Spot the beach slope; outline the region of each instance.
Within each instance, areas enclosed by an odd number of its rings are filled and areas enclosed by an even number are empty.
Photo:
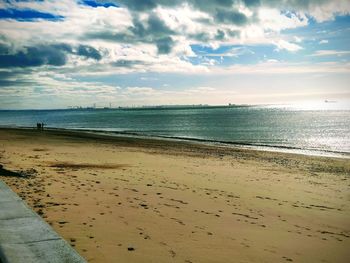
[[[18,175],[0,173],[0,179],[6,183],[18,194],[82,255],[90,262],[293,262],[350,262],[350,159],[341,159],[256,151],[171,141],[115,137],[68,131],[43,131],[12,129],[0,129],[0,164],[9,171],[19,171]]]

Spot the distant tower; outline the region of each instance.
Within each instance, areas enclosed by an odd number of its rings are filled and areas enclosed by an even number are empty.
[[[96,103],[94,103],[93,106],[93,108],[96,108]]]
[[[109,104],[109,108],[112,108],[112,104],[110,102]]]

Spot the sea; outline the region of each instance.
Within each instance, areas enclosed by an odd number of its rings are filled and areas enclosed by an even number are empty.
[[[303,154],[350,158],[350,109],[336,109],[328,108],[324,109],[302,108],[279,105],[259,105],[257,106],[187,106],[167,107],[113,108],[93,109],[95,108],[50,110],[0,110],[0,127],[16,127],[27,128],[36,127],[37,122],[43,122],[47,128],[52,128],[82,130],[95,133],[102,133],[114,136],[125,136],[148,137],[170,140],[188,140],[196,143],[215,144],[224,147],[234,147],[251,148],[269,151],[289,152]]]

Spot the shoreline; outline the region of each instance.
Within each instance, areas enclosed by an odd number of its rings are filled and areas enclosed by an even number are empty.
[[[223,141],[195,138],[191,138],[171,136],[154,135],[144,134],[136,132],[122,131],[103,130],[87,128],[63,128],[47,127],[44,131],[67,132],[67,133],[72,132],[72,134],[78,132],[111,137],[117,138],[126,138],[152,140],[160,140],[165,142],[193,143],[206,146],[223,147],[237,149],[242,149],[256,151],[272,152],[319,157],[335,158],[344,159],[350,159],[350,152],[341,152],[329,150],[309,149],[304,149],[296,147],[279,145],[274,146],[265,144],[241,143],[237,142]],[[8,126],[0,126],[0,129],[21,130],[32,130],[36,131],[36,129],[32,127]]]
[[[222,158],[224,156],[231,156],[239,159],[257,161],[262,161],[272,163],[279,165],[283,162],[283,166],[303,169],[307,168],[308,171],[339,173],[344,173],[350,176],[350,165],[349,158],[329,156],[310,155],[304,154],[274,151],[267,151],[251,148],[238,147],[234,146],[228,147],[224,145],[214,144],[209,144],[188,140],[173,140],[165,138],[130,136],[117,136],[104,133],[97,133],[71,129],[46,129],[43,131],[38,131],[33,128],[0,128],[0,131],[27,132],[28,136],[36,135],[45,136],[55,136],[70,140],[87,140],[91,142],[96,142],[110,144],[123,147],[129,147],[138,149],[142,151],[159,152],[163,154],[176,154],[194,156],[214,156]]]
[[[309,156],[213,146],[195,143],[110,136],[68,131],[43,131],[16,129],[0,129],[0,164],[4,165],[4,169],[31,175],[24,178],[0,175],[0,179],[14,190],[35,211],[47,222],[89,262],[113,262],[117,259],[122,262],[291,262],[347,262],[350,256],[350,203],[348,197],[350,189],[350,162],[346,159]]]

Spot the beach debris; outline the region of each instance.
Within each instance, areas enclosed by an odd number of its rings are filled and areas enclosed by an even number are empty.
[[[25,170],[13,171],[8,170],[3,167],[4,166],[0,164],[0,176],[6,176],[17,177],[26,178],[34,176],[37,174],[37,170],[36,170],[33,168]]]
[[[56,162],[52,163],[49,163],[49,166],[54,168],[65,169],[94,169],[92,168],[101,169],[119,169],[123,167],[124,167],[128,166],[124,164],[97,164],[81,163],[61,162]]]
[[[130,251],[134,251],[136,249],[133,247],[128,247],[127,250]]]

